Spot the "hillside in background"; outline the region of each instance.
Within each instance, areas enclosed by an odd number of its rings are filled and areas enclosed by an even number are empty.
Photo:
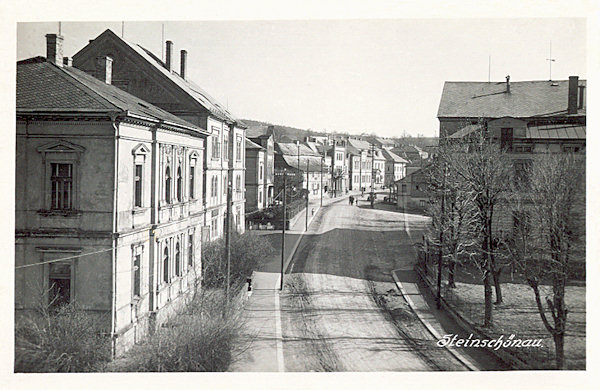
[[[267,122],[248,119],[241,120],[249,126],[274,126],[275,142],[292,142],[296,140],[304,141],[307,136],[324,135],[329,134],[351,136],[354,138],[363,138],[365,139],[371,136],[378,136],[374,133],[362,136],[349,134],[345,132],[336,132],[326,133],[307,129],[303,129],[287,126],[274,124]],[[423,148],[433,146],[437,146],[438,142],[438,137],[425,137],[419,136],[415,137],[407,136],[401,137],[388,137],[388,139],[392,139],[400,145],[413,145]]]

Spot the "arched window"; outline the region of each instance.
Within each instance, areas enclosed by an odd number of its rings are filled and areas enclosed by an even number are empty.
[[[170,204],[172,200],[171,199],[171,183],[172,179],[171,178],[170,167],[166,166],[165,177],[165,198],[166,202]]]
[[[167,247],[166,246],[164,250],[163,269],[163,281],[166,283],[170,282],[169,281],[169,252]]]
[[[188,239],[188,265],[191,269],[192,268],[194,264],[194,238],[193,233],[190,233]]]
[[[177,201],[180,202],[182,201],[182,176],[181,167],[178,167],[177,172],[176,187],[177,185],[176,191]]]
[[[175,272],[176,276],[181,276],[181,264],[180,247],[179,243],[176,243],[175,252]]]

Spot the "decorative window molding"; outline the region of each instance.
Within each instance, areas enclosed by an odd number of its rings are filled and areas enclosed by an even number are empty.
[[[43,181],[42,186],[44,193],[42,210],[40,210],[42,215],[79,215],[80,201],[80,167],[81,155],[87,150],[83,147],[64,140],[58,140],[43,145],[37,148],[37,151],[42,154],[43,173],[42,178]]]

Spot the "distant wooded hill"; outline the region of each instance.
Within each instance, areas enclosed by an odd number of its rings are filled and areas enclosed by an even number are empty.
[[[336,132],[326,133],[307,129],[303,129],[281,125],[277,125],[267,122],[248,119],[241,120],[249,126],[273,126],[274,128],[275,142],[292,142],[296,140],[304,141],[307,136],[320,136],[330,134],[346,136],[351,136],[354,138],[364,138],[366,141],[369,137],[378,136],[374,133],[367,135],[352,135],[346,132]],[[405,137],[391,137],[398,145],[413,145],[423,148],[433,146],[437,146],[438,142],[438,137],[414,137],[409,136]]]

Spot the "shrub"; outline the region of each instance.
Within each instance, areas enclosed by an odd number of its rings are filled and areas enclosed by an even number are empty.
[[[270,248],[270,244],[265,240],[258,233],[249,231],[243,234],[233,233],[231,237],[230,280],[230,285],[241,283],[249,276],[256,267],[261,259],[268,255]],[[204,285],[207,287],[222,287],[226,285],[227,269],[224,240],[219,240],[205,244],[203,249]]]
[[[111,357],[110,344],[110,339],[103,330],[98,315],[94,315],[78,308],[76,304],[71,303],[62,306],[53,312],[45,310],[32,314],[16,323],[15,330],[15,372],[83,372],[94,371],[98,364],[108,361]]]
[[[107,366],[107,371],[146,372],[196,372],[200,371],[219,372],[226,371],[236,355],[239,347],[236,343],[242,325],[240,312],[231,301],[227,302],[221,289],[197,294],[184,310],[177,314],[145,341],[135,346],[120,359]]]

